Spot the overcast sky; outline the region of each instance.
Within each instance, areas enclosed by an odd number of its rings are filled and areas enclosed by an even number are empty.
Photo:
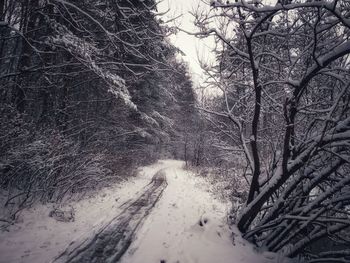
[[[212,50],[214,45],[213,37],[203,39],[199,39],[191,35],[189,35],[183,32],[180,32],[170,37],[171,41],[174,45],[182,50],[186,55],[182,57],[189,64],[192,75],[192,78],[196,86],[202,83],[204,79],[203,72],[199,66],[198,57],[209,64],[215,60]],[[164,20],[171,19],[182,14],[180,18],[176,20],[181,26],[179,27],[191,32],[198,32],[193,23],[194,18],[189,12],[196,10],[199,4],[203,10],[203,8],[210,10],[209,4],[205,4],[205,2],[209,3],[209,0],[159,0],[158,11],[160,13],[164,12],[169,9],[171,10],[164,16]],[[270,5],[276,4],[277,0],[262,0],[262,3]]]
[[[204,39],[200,40],[193,36],[187,34],[183,32],[179,32],[175,35],[171,36],[171,40],[174,45],[179,48],[185,53],[184,60],[189,63],[190,69],[193,74],[193,81],[198,85],[203,77],[202,71],[199,65],[197,53],[201,59],[208,60],[213,60],[213,56],[210,50],[211,41],[208,39]],[[164,0],[158,4],[158,12],[164,12],[169,9],[171,10],[164,16],[164,20],[170,19],[178,16],[182,14],[182,17],[178,18],[176,23],[180,23],[180,27],[188,31],[194,32],[198,31],[193,24],[193,16],[189,13],[197,8],[198,4],[204,6],[209,9],[209,6],[204,5],[202,1],[198,0]]]

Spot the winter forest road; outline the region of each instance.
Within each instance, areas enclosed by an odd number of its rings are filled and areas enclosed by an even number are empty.
[[[256,253],[251,245],[242,239],[236,227],[229,228],[226,221],[229,204],[217,198],[212,185],[205,179],[196,175],[192,172],[183,169],[184,162],[172,160],[163,160],[155,164],[153,173],[145,176],[152,179],[150,183],[139,192],[138,196],[124,203],[120,213],[106,225],[89,238],[77,245],[72,244],[53,262],[84,262],[101,263],[108,262],[131,263],[270,263],[282,262],[275,257]]]
[[[86,262],[96,263],[109,262],[117,262],[130,245],[133,236],[140,223],[143,221],[159,199],[167,185],[166,178],[163,170],[159,170],[153,177],[150,183],[145,187],[140,196],[123,204],[124,208],[120,214],[114,218],[106,225],[96,234],[77,245],[73,243],[61,254],[53,262],[81,263]]]

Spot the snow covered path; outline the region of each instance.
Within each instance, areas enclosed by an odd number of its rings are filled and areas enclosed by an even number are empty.
[[[53,262],[72,263],[83,263],[87,262],[91,263],[106,262],[115,262],[119,260],[128,247],[135,232],[139,225],[151,210],[159,199],[167,185],[165,177],[161,170],[155,174],[150,183],[143,190],[140,196],[137,197],[124,204],[121,213],[100,229],[97,233],[92,235],[79,244],[73,243]]]
[[[112,185],[91,196],[87,196],[83,199],[79,201],[72,201],[62,205],[63,209],[74,207],[75,216],[75,220],[71,222],[60,222],[49,216],[51,210],[56,207],[56,204],[38,204],[29,209],[22,212],[16,224],[9,226],[7,230],[0,232],[0,263],[47,263],[52,262],[54,258],[63,253],[67,248],[70,243],[76,244],[80,244],[85,240],[96,234],[114,218],[122,213],[125,207],[133,200],[142,194],[151,181],[154,174],[158,171],[165,168],[166,163],[160,162],[144,167],[140,167],[137,177],[131,177],[126,181]]]
[[[203,178],[197,177],[182,169],[183,162],[175,161],[163,161],[167,163],[165,171],[168,183],[168,186],[163,193],[162,197],[138,231],[135,239],[128,250],[122,258],[120,263],[219,263],[250,263],[283,262],[272,254],[268,254],[262,255],[255,252],[250,244],[245,241],[238,235],[238,231],[234,228],[234,239],[225,222],[225,218],[227,213],[227,206],[221,202],[215,199],[213,195],[208,192],[208,187],[207,183]]]
[[[113,185],[109,188],[101,191],[98,195],[68,204],[75,209],[75,220],[71,222],[63,222],[57,221],[48,215],[52,209],[51,205],[38,205],[27,211],[23,211],[19,222],[9,228],[7,232],[0,232],[0,263],[45,263],[52,262],[57,255],[62,255],[59,261],[68,262],[110,262],[102,257],[91,254],[99,246],[113,263],[115,254],[119,257],[120,246],[126,248],[133,236],[131,244],[126,252],[118,262],[125,263],[283,263],[288,261],[270,253],[258,254],[251,245],[241,238],[237,228],[229,229],[226,223],[226,217],[229,205],[217,200],[210,190],[210,184],[204,179],[182,169],[184,162],[171,160],[164,160],[140,169],[139,175],[121,184]],[[112,238],[107,242],[100,240],[92,245],[90,250],[84,241],[90,241],[95,238],[104,237],[106,234],[98,235],[106,229],[106,233],[115,228],[122,221],[127,224],[121,224],[130,228],[117,227],[121,232],[126,233],[128,237],[120,242],[116,239]],[[152,192],[157,196],[146,195],[140,199],[147,190],[153,177],[160,169],[166,174],[167,188],[160,188],[161,192]],[[74,247],[79,246],[87,251],[74,259]],[[139,215],[133,218],[133,214]]]

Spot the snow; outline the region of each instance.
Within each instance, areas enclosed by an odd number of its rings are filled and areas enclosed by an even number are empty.
[[[53,37],[46,38],[47,43],[51,43],[55,46],[60,46],[69,52],[85,66],[87,67],[99,77],[103,79],[108,85],[108,91],[112,94],[117,98],[121,98],[127,106],[137,111],[137,106],[131,101],[131,97],[129,92],[126,86],[125,80],[121,77],[115,73],[108,69],[100,67],[97,63],[98,59],[97,58],[101,55],[98,48],[96,48],[94,44],[80,38],[73,34],[69,29],[62,25],[53,23],[52,25],[57,34]],[[94,21],[106,34],[112,44],[114,43],[111,38],[111,35],[101,24],[86,13],[74,5],[70,3],[60,0],[54,0],[56,1],[74,8]]]
[[[149,183],[152,177],[156,172],[164,167],[165,163],[159,162],[157,164],[145,167],[140,171],[138,176],[120,184],[114,185],[100,192],[98,195],[70,204],[75,210],[75,222],[60,222],[48,216],[53,207],[52,205],[39,205],[27,211],[23,211],[20,217],[20,221],[9,228],[9,232],[0,232],[0,263],[47,263],[64,251],[73,240],[77,242],[88,237],[91,232],[95,232],[122,210],[122,205],[127,201],[137,195],[140,190]]]
[[[242,239],[237,229],[228,227],[226,218],[230,205],[214,195],[210,190],[209,182],[203,178],[183,169],[184,162],[171,160],[165,160],[141,169],[138,176],[118,185],[114,185],[102,191],[97,195],[81,201],[69,204],[75,208],[75,222],[59,222],[48,216],[53,206],[43,205],[37,206],[21,214],[21,221],[9,228],[9,232],[0,232],[0,263],[14,262],[39,263],[50,262],[67,248],[72,241],[79,243],[87,237],[96,232],[110,220],[123,210],[123,204],[138,195],[150,181],[152,177],[157,171],[164,169],[168,185],[159,201],[137,231],[136,236],[125,254],[121,259],[121,263],[157,263],[161,262],[172,263],[178,262],[185,263],[284,263],[289,262],[273,253],[258,253],[251,244]]]
[[[191,263],[259,263],[286,262],[276,254],[270,253],[258,254],[248,242],[242,239],[237,228],[230,229],[226,222],[226,216],[230,206],[216,198],[213,194],[208,191],[210,187],[203,177],[194,176],[191,172],[183,170],[183,161],[164,161],[168,167],[165,171],[167,178],[168,186],[165,190],[162,197],[154,209],[138,231],[137,235],[126,253],[121,259],[121,263],[157,263],[161,262],[172,263],[180,262]]]

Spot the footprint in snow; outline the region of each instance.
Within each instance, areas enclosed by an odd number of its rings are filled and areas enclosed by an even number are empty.
[[[199,226],[203,227],[205,225],[209,222],[209,219],[205,216],[201,216],[201,217],[198,223],[199,225]]]
[[[49,241],[47,241],[43,243],[40,247],[41,248],[46,248],[51,245],[51,242]]]
[[[163,242],[163,246],[166,248],[169,248],[169,244],[168,244],[165,242]]]

